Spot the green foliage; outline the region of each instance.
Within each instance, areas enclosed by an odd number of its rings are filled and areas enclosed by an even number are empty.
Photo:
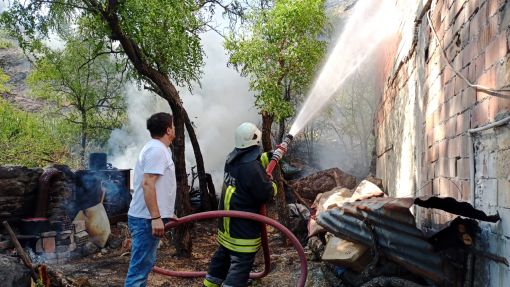
[[[205,21],[201,15],[199,8],[195,0],[141,0],[119,1],[78,1],[74,0],[60,1],[13,1],[7,11],[2,14],[0,22],[20,43],[21,47],[25,50],[36,54],[44,49],[43,41],[49,39],[50,35],[66,39],[71,35],[78,34],[81,38],[96,40],[98,49],[96,53],[105,51],[105,47],[118,53],[118,59],[125,59],[122,48],[118,43],[114,44],[118,39],[106,24],[105,16],[109,13],[116,16],[123,33],[137,45],[138,52],[149,66],[165,74],[177,84],[183,86],[199,80],[203,63],[203,52],[200,42],[199,34],[205,28]],[[140,79],[144,80],[130,64],[132,75]]]
[[[12,42],[8,40],[4,39],[1,39],[0,37],[0,49],[5,49],[12,48],[13,46]]]
[[[65,119],[70,123],[78,126],[80,130],[82,150],[82,156],[89,140],[93,139],[100,145],[105,143],[112,129],[120,127],[125,119],[125,102],[122,96],[122,90],[124,82],[124,76],[121,71],[124,67],[114,62],[107,54],[97,55],[95,43],[77,38],[68,38],[65,50],[57,51],[46,49],[44,54],[36,63],[35,68],[28,78],[28,82],[36,96],[54,101]]]
[[[258,93],[256,97],[256,106],[260,109],[269,113],[279,119],[284,119],[293,115],[294,111],[290,96],[297,97],[301,96],[305,93],[312,81],[319,64],[325,53],[327,44],[324,38],[327,24],[327,18],[325,14],[324,0],[280,0],[275,2],[274,7],[269,10],[264,9],[256,10],[249,14],[247,23],[240,32],[231,34],[225,43],[225,47],[230,53],[230,63],[241,70],[242,74],[248,76],[250,80],[250,88]]]
[[[60,163],[69,165],[73,167],[77,167],[77,162],[68,147],[67,142],[72,136],[72,129],[62,121],[56,120],[49,117],[43,116],[22,111],[11,106],[7,101],[0,99],[0,141],[0,165],[10,164],[21,165],[32,167],[42,167],[52,162]]]
[[[8,87],[6,85],[9,79],[9,76],[4,73],[2,69],[0,69],[0,93],[5,93],[9,91]]]

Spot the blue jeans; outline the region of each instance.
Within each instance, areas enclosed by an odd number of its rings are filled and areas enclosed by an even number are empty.
[[[125,283],[125,287],[143,287],[147,286],[148,276],[156,262],[156,253],[160,238],[152,236],[152,227],[150,219],[146,219],[128,216],[128,224],[132,242],[130,263]],[[164,219],[164,223],[168,222]]]

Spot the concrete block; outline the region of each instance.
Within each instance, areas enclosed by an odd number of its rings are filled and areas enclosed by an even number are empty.
[[[447,157],[450,158],[455,158],[459,157],[459,147],[458,143],[457,143],[459,139],[458,137],[455,137],[448,140],[448,148]]]
[[[498,208],[497,210],[499,214],[502,219],[495,224],[491,224],[491,231],[494,233],[502,235],[508,237],[510,237],[510,209],[506,208]],[[510,242],[507,242],[507,244],[510,243]],[[510,253],[509,251],[507,254]]]
[[[55,237],[45,237],[43,238],[42,239],[42,248],[44,252],[51,253],[55,252],[56,248],[55,241]]]
[[[489,44],[485,52],[485,69],[489,69],[492,66],[497,63],[507,55],[508,51],[507,38],[507,34],[501,33]],[[496,85],[492,86],[493,87]]]
[[[472,198],[471,194],[471,190],[470,181],[468,180],[460,180],[461,196],[460,200],[468,202],[472,203],[471,202]]]
[[[510,129],[508,128],[503,127],[501,128],[496,128],[495,131],[497,144],[499,149],[501,150],[510,148]]]
[[[82,231],[80,232],[79,232],[74,235],[74,239],[75,243],[79,246],[83,245],[88,241],[89,237],[88,233],[86,231]]]
[[[506,1],[502,0],[492,0],[487,2],[488,6],[487,8],[488,10],[488,16],[490,17],[494,15],[505,5]]]
[[[477,179],[475,195],[477,207],[481,208],[485,211],[490,212],[495,212],[497,204],[497,179]]]
[[[442,141],[446,136],[446,128],[444,124],[440,124],[434,128],[434,141]]]
[[[448,156],[448,148],[450,141],[448,140],[444,140],[438,143],[437,142],[437,146],[438,158],[447,158]]]
[[[495,121],[497,117],[501,114],[506,113],[510,111],[510,98],[495,97],[491,97],[489,100],[489,117],[491,121]]]
[[[505,149],[507,150],[502,150],[494,154],[496,155],[494,160],[495,172],[497,178],[508,178],[510,175],[510,149]]]
[[[83,220],[75,220],[77,221],[73,221],[74,231],[76,233],[78,233],[86,230],[86,228],[85,221]]]
[[[432,188],[432,192],[434,196],[440,195],[440,179],[441,178],[437,177],[433,179]],[[436,166],[438,166],[437,164]]]
[[[505,178],[503,179],[499,178],[501,179],[497,179],[498,183],[498,206],[501,207],[506,208],[510,208],[510,178]]]
[[[446,129],[445,133],[446,132],[445,136],[450,139],[456,136],[456,130],[457,120],[456,116],[454,116],[450,118],[447,120],[445,127]],[[448,102],[451,103],[452,101]],[[452,109],[453,111],[453,108]]]
[[[461,93],[462,100],[462,104],[463,110],[466,110],[472,107],[476,104],[477,100],[477,93],[475,89],[471,88],[464,90],[462,94]]]
[[[485,51],[485,46],[482,46],[484,47],[479,49],[481,49],[479,54],[477,58],[474,60],[476,73],[476,78],[477,80],[475,82],[479,83],[479,81],[478,79],[483,75],[485,71],[485,54],[484,49]]]
[[[467,84],[463,78],[457,76],[455,80],[454,96],[455,95],[460,95],[463,90],[467,88]],[[464,76],[467,76],[465,73]]]
[[[461,158],[456,160],[457,170],[457,177],[460,179],[469,179],[470,177],[470,160],[467,158]]]
[[[431,180],[435,178],[435,163],[429,163],[427,166],[427,175],[426,179],[429,180]]]
[[[456,125],[455,129],[456,131],[456,135],[458,136],[465,133],[470,129],[471,117],[471,110],[467,110],[456,116]]]
[[[471,119],[471,127],[473,128],[487,123],[490,121],[489,116],[489,102],[490,101],[487,100],[480,102],[475,106],[473,107]]]
[[[472,147],[470,143],[469,136],[464,134],[465,135],[460,135],[458,138],[457,143],[459,146],[459,155],[461,158],[465,158],[470,157],[472,151]]]

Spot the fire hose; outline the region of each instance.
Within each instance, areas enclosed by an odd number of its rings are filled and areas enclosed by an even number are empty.
[[[278,222],[270,218],[266,217],[266,208],[264,204],[258,214],[240,211],[211,211],[193,214],[179,218],[170,222],[165,225],[165,229],[169,229],[174,228],[180,225],[199,220],[211,219],[225,217],[239,218],[253,220],[262,223],[261,234],[261,242],[264,258],[264,271],[249,274],[251,279],[258,279],[267,275],[270,270],[270,259],[268,242],[266,225],[271,225],[280,231],[289,239],[296,250],[300,258],[300,274],[296,287],[304,287],[307,276],[307,263],[305,254],[302,246],[294,234],[284,226]],[[272,173],[277,163],[283,156],[286,152],[289,144],[293,137],[291,135],[287,135],[284,141],[279,145],[277,149],[273,154],[266,170],[267,174],[272,178]],[[153,272],[168,276],[190,278],[206,276],[206,271],[173,271],[158,267],[154,267]]]

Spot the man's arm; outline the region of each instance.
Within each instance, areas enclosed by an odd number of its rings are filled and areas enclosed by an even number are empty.
[[[253,161],[252,165],[250,177],[251,177],[251,184],[250,184],[253,189],[255,199],[261,204],[269,202],[276,194],[277,190],[276,185],[269,177],[258,161]]]
[[[145,202],[151,216],[152,233],[154,236],[161,237],[164,235],[164,225],[162,220],[160,216],[159,209],[157,202],[156,189],[156,182],[160,175],[156,174],[151,174],[145,173],[143,179],[142,187],[144,192],[144,196]]]

